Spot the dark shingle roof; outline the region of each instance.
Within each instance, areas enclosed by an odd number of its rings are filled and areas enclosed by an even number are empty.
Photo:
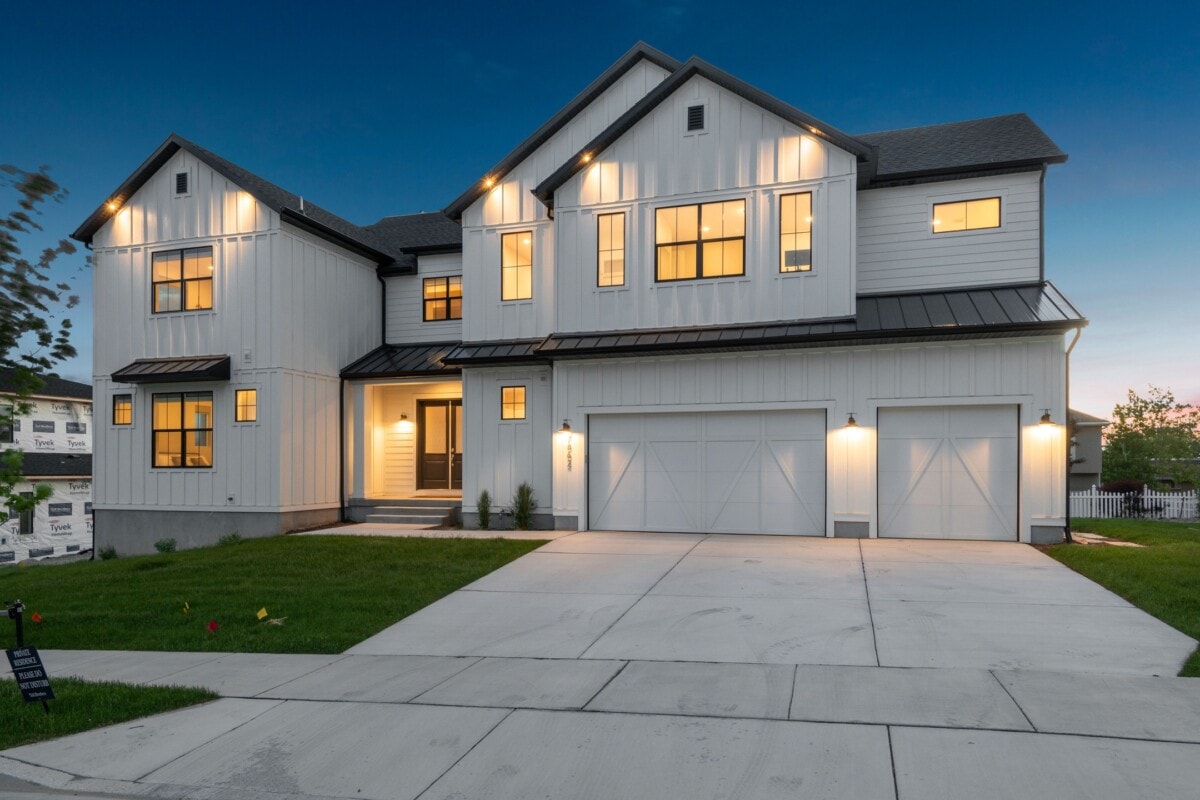
[[[1021,166],[1033,166],[1067,161],[1067,155],[1024,113],[982,119],[857,135],[856,138],[877,148],[872,183],[880,183],[904,179]]]
[[[724,352],[751,349],[826,346],[841,344],[925,341],[1059,333],[1088,323],[1051,282],[1016,286],[986,287],[887,295],[858,296],[856,318],[804,320],[703,327],[554,334],[539,342],[465,343],[445,358],[448,362],[479,365],[489,363],[661,353],[696,352]]]
[[[387,242],[365,228],[356,225],[318,206],[191,142],[173,132],[158,149],[113,192],[109,199],[119,206],[125,203],[180,149],[187,150],[211,168],[252,195],[277,213],[286,221],[348,248],[383,265],[395,264],[415,268],[415,259],[398,251],[389,249]],[[75,239],[90,244],[94,235],[114,213],[105,202],[100,205],[71,236]]]
[[[486,173],[485,178],[476,182],[444,209],[444,214],[453,219],[460,219],[463,212],[487,190],[486,178],[498,180],[523,161],[636,64],[643,60],[656,64],[668,72],[673,72],[680,68],[680,62],[639,40],[634,46],[560,110]]]
[[[1077,424],[1088,425],[1095,425],[1106,426],[1111,424],[1111,421],[1088,414],[1074,409],[1069,409],[1069,416],[1071,421]]]
[[[392,250],[411,253],[451,250],[461,250],[462,242],[461,225],[440,212],[422,213],[387,217],[365,228]]]
[[[341,373],[342,378],[412,377],[436,374],[459,374],[458,366],[447,366],[442,359],[459,345],[458,341],[449,343],[391,344],[382,345],[343,369]]]
[[[47,397],[91,400],[93,393],[92,386],[85,384],[56,377],[42,376],[44,384],[42,388],[33,393],[33,397]],[[0,369],[0,394],[7,393],[16,393],[17,387],[14,371],[10,369]]]
[[[92,455],[81,453],[23,453],[23,474],[25,478],[70,477],[92,477]]]

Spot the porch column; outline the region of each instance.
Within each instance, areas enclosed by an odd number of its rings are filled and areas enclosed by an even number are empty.
[[[352,388],[353,397],[352,404],[352,481],[351,498],[365,498],[366,483],[367,413],[366,385],[361,383],[353,383]]]

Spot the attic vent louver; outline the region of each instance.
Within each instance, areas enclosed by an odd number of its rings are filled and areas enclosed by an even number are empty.
[[[701,105],[689,106],[687,110],[687,132],[703,130],[705,126],[705,107]]]
[[[189,174],[186,172],[180,172],[175,174],[175,194],[180,195],[187,194],[189,189],[188,184]]]

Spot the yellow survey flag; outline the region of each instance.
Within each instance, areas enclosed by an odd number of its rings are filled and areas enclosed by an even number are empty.
[[[183,606],[183,614],[188,615],[190,611],[190,607],[189,603],[185,600]]]
[[[268,616],[268,610],[264,607],[257,612],[257,619],[261,621]]]

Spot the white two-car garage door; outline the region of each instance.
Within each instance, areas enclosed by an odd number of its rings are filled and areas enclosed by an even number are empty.
[[[682,413],[590,416],[589,421],[588,489],[589,519],[591,529],[741,533],[762,533],[823,536],[825,532],[825,411],[797,411]]]
[[[1017,406],[947,406],[920,408],[884,408],[879,411],[878,472],[879,536],[887,537],[1016,540],[1017,533],[1019,446],[1019,421]]]

